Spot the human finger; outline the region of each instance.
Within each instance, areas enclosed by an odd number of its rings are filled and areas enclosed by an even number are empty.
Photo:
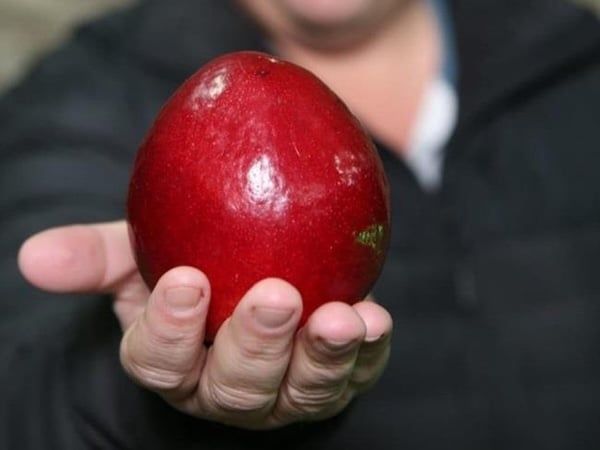
[[[280,279],[265,279],[253,286],[239,303],[231,317],[222,325],[209,352],[200,382],[199,394],[197,400],[199,404],[198,409],[203,410],[212,418],[221,422],[251,427],[264,425],[264,417],[269,415],[278,393],[281,382],[287,370],[290,357],[296,328],[301,316],[302,304],[299,292],[290,284]]]
[[[100,292],[109,291],[114,287],[137,271],[128,237],[127,226],[124,221],[83,225],[72,225],[48,229],[32,236],[23,243],[18,256],[19,267],[25,278],[35,286],[49,291],[62,293],[81,292]]]
[[[393,321],[391,316],[387,310],[373,301],[364,301],[356,304],[353,307],[361,317],[366,326],[366,331],[365,338],[361,345],[351,379],[351,383],[358,392],[362,392],[372,386],[380,376],[385,368],[390,354],[390,345],[393,326]]]
[[[353,393],[349,388],[349,379],[352,374],[359,348],[365,336],[366,327],[358,313],[350,306],[344,303],[332,302],[322,306],[315,311],[299,334],[287,375],[282,385],[279,398],[273,414],[278,420],[287,423],[299,420],[314,420],[333,416],[343,409],[351,400]]]
[[[151,295],[145,310],[126,332],[122,340],[120,355],[122,364],[128,374],[139,384],[151,390],[158,392],[171,402],[181,402],[195,392],[206,353],[206,349],[203,343],[206,317],[210,295],[210,285],[203,273],[191,267],[180,267],[171,270],[161,277]]]

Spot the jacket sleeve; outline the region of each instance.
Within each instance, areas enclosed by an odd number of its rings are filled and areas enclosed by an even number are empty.
[[[82,28],[70,43],[39,64],[24,81],[0,100],[0,448],[40,449],[45,448],[125,447],[125,443],[114,440],[110,419],[114,404],[106,404],[103,413],[108,419],[100,424],[86,423],[85,412],[77,412],[78,398],[85,406],[91,396],[110,388],[80,370],[81,362],[99,365],[90,369],[127,384],[120,371],[116,354],[120,333],[112,315],[110,299],[91,296],[55,296],[37,291],[26,283],[17,272],[16,255],[22,241],[33,233],[55,225],[113,220],[123,217],[125,194],[130,165],[138,143],[161,98],[149,100],[140,89],[139,75],[115,43],[119,21],[124,21],[124,16],[105,23]]]

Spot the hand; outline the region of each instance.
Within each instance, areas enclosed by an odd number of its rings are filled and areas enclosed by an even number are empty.
[[[25,242],[19,254],[19,265],[24,276],[35,286],[53,292],[76,292],[113,293],[114,309],[124,332],[120,352],[121,362],[127,373],[138,383],[159,394],[175,408],[197,417],[250,429],[269,429],[295,422],[328,418],[340,412],[354,396],[374,383],[384,368],[390,351],[391,317],[383,308],[368,299],[351,306],[341,303],[328,303],[315,311],[301,330],[296,332],[302,306],[300,294],[293,286],[280,279],[266,279],[253,286],[245,295],[230,318],[221,327],[212,346],[203,345],[205,319],[210,299],[210,284],[204,273],[189,267],[175,268],[163,275],[152,292],[148,291],[137,270],[129,244],[126,223],[122,222],[55,228],[36,235]]]

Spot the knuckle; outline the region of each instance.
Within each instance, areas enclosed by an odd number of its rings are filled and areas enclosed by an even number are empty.
[[[267,411],[272,407],[274,400],[273,396],[225,385],[221,383],[208,383],[204,391],[204,400],[210,405],[212,410],[222,414],[234,414],[253,415]]]
[[[282,395],[288,409],[297,413],[312,415],[317,414],[330,405],[337,402],[343,396],[347,386],[347,381],[345,380],[334,383],[316,384],[308,386],[296,383],[290,380],[282,391]]]
[[[270,363],[274,363],[280,360],[285,355],[290,343],[283,344],[278,341],[272,341],[266,340],[264,341],[248,341],[243,343],[239,348],[240,356],[242,360],[251,361],[260,361]]]
[[[274,414],[279,423],[287,424],[295,422],[299,420],[311,422],[327,419],[337,415],[346,408],[355,396],[355,390],[349,386],[347,386],[334,396],[330,398],[317,400],[316,398],[311,396],[312,402],[307,403],[305,398],[299,405],[297,397],[287,397],[279,404]]]
[[[182,386],[185,381],[185,375],[181,373],[176,372],[169,368],[164,368],[146,363],[138,360],[133,354],[128,351],[127,345],[122,345],[120,355],[121,363],[126,372],[138,383],[149,389],[157,391],[167,391],[174,390]]]
[[[351,373],[354,366],[354,361],[346,361],[342,363],[323,362],[312,359],[307,359],[305,362],[305,367],[303,371],[304,377],[307,381],[305,384],[316,388],[328,389],[336,386],[344,382]]]
[[[166,369],[146,366],[134,363],[129,363],[128,371],[139,383],[152,390],[159,391],[171,391],[176,390],[184,384],[185,380],[185,375]]]

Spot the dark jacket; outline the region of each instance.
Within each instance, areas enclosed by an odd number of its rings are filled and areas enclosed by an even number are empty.
[[[460,112],[458,127],[448,146],[442,186],[438,194],[425,194],[404,164],[382,149],[393,197],[393,240],[389,259],[375,293],[395,318],[392,360],[380,384],[336,419],[316,424],[302,424],[271,432],[240,431],[186,417],[128,380],[118,365],[118,345],[121,332],[113,316],[109,297],[55,296],[35,291],[19,277],[15,262],[17,247],[27,235],[53,225],[123,218],[126,183],[135,151],[159,106],[183,79],[208,59],[226,51],[263,47],[259,33],[221,0],[155,0],[82,28],[68,44],[41,62],[21,84],[0,101],[0,449],[158,448],[419,449],[600,449],[600,37],[600,27],[593,17],[559,0],[456,0],[451,8],[457,34]]]

